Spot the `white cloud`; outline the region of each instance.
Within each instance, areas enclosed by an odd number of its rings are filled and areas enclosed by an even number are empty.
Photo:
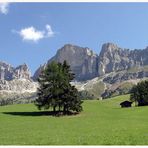
[[[22,40],[27,40],[30,41],[28,40],[36,42],[43,38],[44,38],[44,32],[43,31],[39,31],[35,29],[35,28],[31,26],[32,27],[25,28],[23,29],[19,32],[20,36],[24,39]]]
[[[54,33],[51,28],[51,26],[47,24],[46,27],[47,33],[47,37],[51,37],[55,34]]]
[[[24,41],[30,41],[37,42],[42,39],[44,38],[48,38],[53,37],[55,33],[52,31],[51,26],[47,24],[45,27],[47,29],[40,31],[42,30],[38,30],[32,26],[30,27],[24,28],[19,31],[12,30],[13,33],[17,33],[21,36]]]
[[[1,3],[0,1],[0,13],[7,15],[6,14],[8,13],[9,9],[9,3],[5,2]]]

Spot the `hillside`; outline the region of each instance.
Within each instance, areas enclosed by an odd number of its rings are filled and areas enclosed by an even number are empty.
[[[0,119],[1,123],[0,130],[1,131],[0,138],[0,145],[148,145],[147,132],[147,127],[148,119],[147,117],[148,107],[135,107],[122,109],[119,105],[120,102],[129,98],[129,95],[116,97],[108,100],[99,101],[97,100],[90,101],[90,100],[84,102],[84,111],[80,115],[74,116],[55,117],[49,116],[47,112],[39,112],[36,107],[32,104],[11,105],[2,107],[0,107]]]
[[[133,86],[134,85],[143,80],[147,80],[148,79],[147,76],[148,73],[147,66],[143,66],[145,67],[137,68],[135,67],[127,70],[115,72],[112,72],[99,77],[97,77],[91,80],[80,82],[72,82],[73,86],[74,84],[78,90],[82,93],[85,98],[96,99],[96,98],[101,99],[109,98],[115,96],[126,94],[130,93],[130,91]]]

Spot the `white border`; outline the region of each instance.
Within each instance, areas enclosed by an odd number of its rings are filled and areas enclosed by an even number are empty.
[[[0,2],[11,2],[9,3],[14,2],[86,2],[90,3],[95,2],[121,2],[121,3],[124,2],[137,2],[139,3],[144,2],[148,2],[148,0],[0,0]],[[71,148],[76,147],[81,148],[85,148],[87,147],[92,148],[96,147],[103,148],[116,148],[118,147],[123,148],[127,147],[125,148],[139,148],[143,147],[144,148],[148,148],[148,146],[129,146],[123,145],[125,146],[121,145],[123,146],[118,145],[114,146],[102,146],[104,145],[100,146],[99,145],[97,146],[80,146],[76,145],[74,146],[66,146],[68,145],[62,146],[54,146],[56,145],[50,146],[26,146],[28,145],[24,146],[20,145],[21,146],[8,146],[0,145],[0,148],[21,148],[19,147],[23,148],[25,147],[34,148],[54,148],[52,147],[59,148],[66,148],[64,147]]]

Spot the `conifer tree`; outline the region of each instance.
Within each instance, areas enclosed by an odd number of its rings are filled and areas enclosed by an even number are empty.
[[[63,64],[54,62],[52,62],[45,67],[47,68],[44,69],[39,77],[38,81],[39,83],[38,94],[38,98],[37,98],[35,103],[39,109],[45,108],[43,109],[48,109],[51,107],[53,108],[53,112],[56,112],[57,107],[59,112],[63,109],[63,113],[66,114],[71,111],[80,112],[82,111],[82,105],[81,107],[82,102],[80,98],[79,97],[77,89],[73,86],[72,86],[70,82],[74,79],[74,74],[71,72],[70,67],[67,63],[68,62],[64,61]]]

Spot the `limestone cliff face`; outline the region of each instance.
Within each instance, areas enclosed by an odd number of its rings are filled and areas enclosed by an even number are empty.
[[[148,48],[141,50],[136,49],[134,50],[125,49],[121,48],[116,45],[112,43],[105,43],[107,44],[103,44],[102,49],[99,56],[98,70],[98,74],[101,75],[103,75],[110,72],[114,72],[124,70],[126,70],[133,67],[141,67],[145,65],[148,65]]]
[[[134,64],[129,55],[130,55],[130,51],[128,49],[124,49],[120,48],[116,45],[111,43],[107,43],[102,46],[102,49],[99,56],[99,62],[98,66],[99,66],[98,70],[98,74],[101,75],[103,75],[110,72],[124,70],[129,68]]]
[[[32,78],[35,82],[38,78],[42,70],[46,67],[46,62],[44,65],[40,65],[40,66],[35,72]]]
[[[50,63],[52,61],[61,62],[62,64],[64,60],[66,60],[70,66],[72,71],[75,73],[76,80],[80,80],[79,81],[91,79],[97,76],[98,75],[97,70],[97,64],[98,56],[90,49],[86,47],[86,48],[81,47],[69,44],[67,44],[60,49],[59,49],[54,57],[50,59],[47,63]],[[42,69],[42,67],[40,67],[36,72],[34,76],[34,78],[38,77],[39,74]]]
[[[62,63],[65,59],[71,67],[71,69],[75,74],[77,80],[84,80],[91,79],[97,76],[97,55],[93,53],[94,52],[90,49],[86,47],[86,48],[81,47],[69,44],[65,45],[65,46],[58,50],[57,54],[50,60],[47,62],[49,63],[54,60]]]
[[[7,80],[9,81],[15,79],[19,79],[23,78],[26,79],[30,79],[31,75],[31,74],[27,65],[25,64],[19,66],[15,68],[11,66],[11,65],[4,62],[0,62],[0,80]]]
[[[133,67],[141,67],[147,65],[148,65],[148,47],[142,50],[134,49],[136,50],[131,50],[118,47],[116,44],[110,43],[104,43],[101,50],[99,56],[96,54],[91,50],[89,48],[85,48],[69,44],[67,44],[57,51],[56,55],[47,62],[48,64],[52,61],[62,62],[66,60],[70,66],[76,77],[75,80],[79,81],[88,80],[98,76],[101,76],[111,72],[115,72],[129,69]],[[46,67],[46,64],[45,64],[39,68],[35,73],[33,77],[35,81],[37,79],[42,69]]]
[[[0,79],[3,80],[11,80],[12,78],[13,73],[14,69],[11,65],[4,62],[0,62]]]
[[[21,65],[20,65],[14,69],[13,78],[19,78],[30,79],[31,75],[31,71],[30,73],[28,66],[25,64]]]

